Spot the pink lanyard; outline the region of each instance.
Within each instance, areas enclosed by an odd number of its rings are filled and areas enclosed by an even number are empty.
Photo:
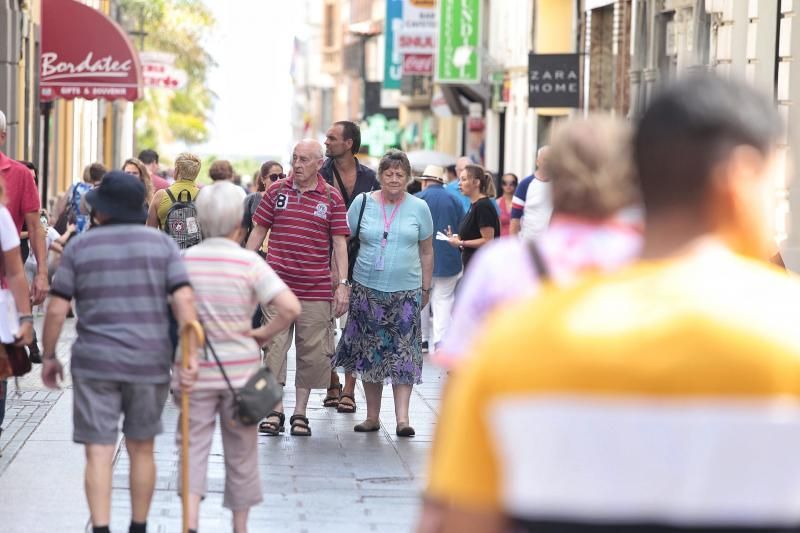
[[[383,237],[381,243],[381,247],[386,247],[387,243],[388,236],[390,228],[394,220],[405,197],[405,196],[396,204],[391,216],[387,218],[387,215],[384,201],[382,191],[381,192],[381,205],[383,214],[384,222],[384,230]]]

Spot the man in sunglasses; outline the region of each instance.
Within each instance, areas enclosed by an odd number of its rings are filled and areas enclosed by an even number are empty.
[[[326,159],[320,171],[327,183],[337,188],[342,195],[348,209],[358,195],[380,189],[380,185],[373,170],[360,163],[355,156],[361,148],[361,136],[359,126],[350,121],[339,121],[332,124],[326,134],[325,149]],[[338,412],[353,413],[356,409],[354,398],[355,378],[346,374],[343,390],[337,373],[332,370],[330,387],[322,405],[329,407],[337,407]],[[342,276],[336,275],[332,278],[334,283]],[[344,401],[340,403],[340,394]],[[341,320],[347,320],[345,315]]]

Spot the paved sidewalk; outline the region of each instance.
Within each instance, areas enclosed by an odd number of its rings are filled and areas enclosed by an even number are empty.
[[[414,388],[411,404],[411,422],[418,435],[412,439],[396,437],[391,387],[385,387],[381,412],[382,428],[378,433],[356,434],[352,428],[365,417],[365,402],[360,385],[357,393],[358,413],[350,415],[321,407],[325,391],[313,391],[308,414],[313,434],[310,438],[288,436],[288,415],[287,434],[279,437],[259,436],[260,469],[265,502],[251,510],[250,532],[348,532],[410,532],[417,518],[428,453],[432,440],[443,372],[429,365],[424,368],[423,385]],[[147,531],[162,533],[180,531],[181,507],[176,491],[179,476],[178,451],[175,445],[178,411],[170,399],[164,414],[165,432],[156,442],[158,474],[157,487]],[[231,513],[222,508],[224,469],[221,440],[217,431],[211,453],[209,471],[209,492],[201,507],[200,532],[230,532]],[[123,447],[115,470],[112,531],[127,531],[130,509],[128,499],[128,459]],[[289,414],[294,403],[294,390],[287,386],[285,400]],[[294,382],[291,367],[288,383]]]
[[[411,422],[418,434],[409,440],[396,437],[391,387],[385,387],[381,416],[383,425],[380,432],[358,435],[351,428],[366,415],[362,388],[357,388],[358,413],[349,416],[321,406],[325,390],[312,392],[308,414],[314,435],[309,438],[287,436],[273,437],[259,436],[260,470],[265,501],[251,511],[250,532],[410,532],[418,514],[421,488],[438,409],[443,372],[427,364],[423,373],[424,384],[414,388],[411,404]],[[72,442],[72,406],[71,383],[67,365],[66,381],[61,391],[49,391],[41,385],[39,365],[20,381],[21,396],[16,396],[11,384],[4,432],[0,441],[0,488],[0,529],[3,533],[88,532],[89,515],[83,491],[83,448]],[[157,488],[149,518],[149,532],[180,532],[181,506],[176,490],[179,473],[175,440],[178,412],[170,398],[164,413],[165,433],[156,440],[156,458],[158,470]],[[201,532],[231,532],[230,512],[221,507],[224,475],[221,440],[217,431],[210,458],[209,493],[201,508]],[[126,532],[131,514],[128,498],[128,458],[122,445],[115,466],[111,531]],[[65,362],[74,336],[74,320],[67,321],[58,350],[58,357]],[[290,414],[295,400],[292,386],[286,388],[286,406]],[[289,383],[293,382],[293,356],[291,352]]]
[[[41,382],[41,366],[34,365],[33,371],[19,380],[21,396],[17,396],[13,381],[10,382],[7,410],[0,446],[3,455],[0,459],[0,485],[2,492],[0,499],[0,529],[4,533],[43,533],[84,531],[88,522],[88,509],[83,492],[83,474],[84,458],[83,447],[72,442],[72,401],[69,365],[65,364],[65,381],[61,391],[48,391]],[[74,319],[66,322],[56,353],[62,363],[67,363],[69,349],[74,339]],[[37,321],[37,331],[41,332],[41,322]]]
[[[18,380],[19,388],[13,378],[8,380],[8,391],[5,416],[3,424],[3,432],[0,436],[0,477],[17,454],[62,395],[63,391],[51,391],[45,388],[41,381],[41,367],[34,364],[32,372]],[[67,359],[69,348],[74,340],[75,333],[73,324],[74,320],[67,320],[57,351],[62,360]],[[36,324],[37,332],[41,332],[41,319],[37,317]]]

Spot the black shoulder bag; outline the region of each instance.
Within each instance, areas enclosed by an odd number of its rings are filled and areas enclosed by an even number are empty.
[[[283,388],[269,369],[263,366],[252,376],[242,388],[237,391],[233,387],[210,341],[206,337],[206,348],[210,350],[230,391],[234,397],[234,418],[244,426],[254,425],[267,416],[282,398]]]
[[[348,241],[347,245],[348,259],[348,280],[352,281],[353,277],[353,273],[360,247],[360,238],[359,240],[361,223],[364,213],[367,200],[367,193],[361,193],[362,201],[356,228],[354,233]]]
[[[350,198],[347,192],[339,173],[335,163],[336,162],[332,162],[331,165],[333,173],[337,182],[346,205],[350,205]]]

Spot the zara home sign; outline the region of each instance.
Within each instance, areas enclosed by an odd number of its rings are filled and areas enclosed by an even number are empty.
[[[529,107],[534,108],[575,108],[579,107],[580,87],[579,54],[531,54],[529,56]]]

